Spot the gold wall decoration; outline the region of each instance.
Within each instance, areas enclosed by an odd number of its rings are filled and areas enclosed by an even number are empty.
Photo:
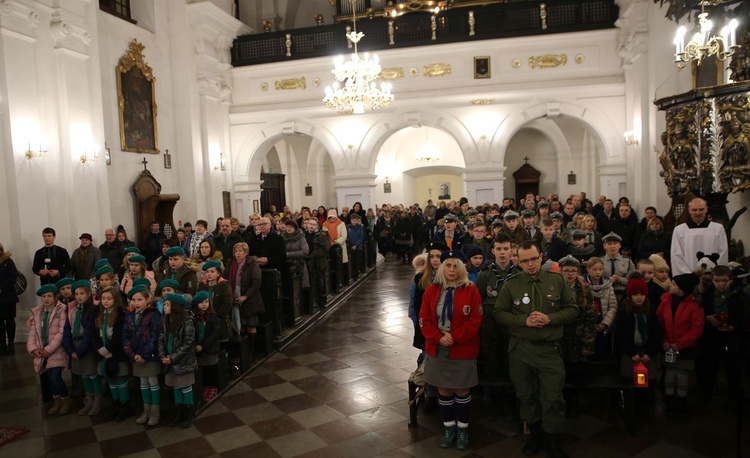
[[[383,80],[395,80],[404,78],[404,73],[403,68],[399,67],[395,67],[391,68],[383,68],[378,77]]]
[[[261,91],[263,92],[267,92],[269,90],[269,86],[267,82],[263,82],[260,86]]]
[[[582,64],[585,60],[585,56],[582,54],[580,53],[575,56],[575,62],[578,64]]]
[[[415,67],[411,67],[409,71],[410,76],[413,77],[417,77],[419,73],[418,69]]]
[[[314,87],[318,87],[320,86],[321,82],[320,78],[316,77],[313,81]]]
[[[304,77],[299,78],[293,78],[275,81],[275,88],[277,91],[281,90],[285,90],[306,89],[306,81]]]
[[[423,67],[423,72],[424,76],[429,77],[441,77],[446,76],[451,74],[452,69],[450,64],[436,63],[438,64],[430,64]]]
[[[158,154],[157,106],[155,96],[155,79],[152,68],[145,62],[143,54],[144,46],[134,38],[130,43],[127,51],[120,58],[116,71],[121,147],[122,151],[142,153]]]
[[[541,68],[551,68],[563,66],[567,64],[567,54],[545,54],[547,55],[538,56],[534,57],[534,56],[529,57],[529,64],[530,68],[534,69]]]
[[[515,69],[519,69],[522,65],[522,63],[521,59],[515,59],[511,62],[511,66]]]
[[[492,103],[495,99],[493,98],[488,98],[484,99],[474,99],[470,102],[474,105],[488,105]]]

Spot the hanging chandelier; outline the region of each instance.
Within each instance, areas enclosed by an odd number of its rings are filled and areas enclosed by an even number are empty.
[[[424,126],[426,137],[425,143],[419,148],[416,154],[416,159],[417,161],[430,164],[431,163],[435,163],[439,161],[441,156],[440,152],[434,145],[430,143],[429,139],[428,128]],[[415,127],[423,127],[420,123]]]
[[[333,109],[341,113],[349,113],[360,114],[364,113],[366,106],[375,109],[388,107],[394,99],[390,83],[381,83],[379,89],[376,82],[382,69],[376,56],[365,53],[363,59],[358,55],[357,45],[365,34],[356,30],[356,17],[354,1],[352,1],[353,30],[345,35],[353,43],[354,51],[349,60],[345,61],[343,56],[339,56],[333,60],[335,67],[332,71],[336,80],[332,86],[326,87],[323,101],[328,108]]]
[[[679,27],[674,38],[675,50],[675,58],[674,62],[678,68],[683,69],[688,62],[694,61],[699,65],[705,57],[715,55],[720,62],[732,56],[739,47],[736,43],[736,30],[739,24],[737,20],[733,19],[721,29],[720,36],[710,36],[713,24],[705,10],[706,1],[701,1],[701,12],[698,16],[699,31],[695,33],[689,42],[685,45],[685,37],[687,30],[683,25]]]

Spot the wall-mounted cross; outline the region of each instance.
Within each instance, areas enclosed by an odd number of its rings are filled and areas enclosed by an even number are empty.
[[[142,161],[140,162],[142,163],[144,167],[144,171],[147,170],[147,166],[148,162],[145,157],[144,157]]]
[[[525,156],[524,159],[524,160],[527,165],[529,160],[528,156]]]

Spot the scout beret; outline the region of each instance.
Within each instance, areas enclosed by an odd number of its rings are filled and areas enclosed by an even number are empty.
[[[136,255],[130,257],[128,260],[129,263],[145,263],[146,261],[146,257],[140,254],[136,254]]]
[[[196,306],[206,300],[210,298],[210,294],[209,292],[204,290],[205,291],[200,291],[196,293],[196,295],[192,298],[191,302],[193,306]]]
[[[220,270],[222,269],[222,264],[220,261],[216,260],[212,260],[205,262],[202,267],[202,270],[205,271],[212,267],[217,269]]]
[[[169,248],[166,253],[167,258],[168,257],[177,256],[185,256],[185,252],[182,248],[178,246],[174,246],[174,247]]]
[[[146,293],[148,296],[150,293],[148,287],[141,285],[132,287],[128,293],[127,292],[127,297],[130,301],[135,294],[140,293]]]
[[[75,281],[73,278],[69,277],[65,277],[56,282],[55,287],[56,285],[57,289],[61,289],[63,287],[68,285],[72,285]]]
[[[103,258],[99,260],[94,264],[93,270],[96,271],[103,267],[107,265],[109,265],[109,261],[107,258]]]
[[[96,278],[98,278],[102,275],[109,272],[110,273],[114,273],[114,269],[110,266],[106,265],[96,270],[95,275]]]
[[[171,279],[166,279],[162,281],[158,285],[160,289],[163,288],[167,287],[171,288],[175,290],[179,290],[180,285],[178,284],[180,283],[175,280]]]
[[[173,304],[178,304],[186,308],[188,307],[188,303],[186,298],[184,295],[175,293],[170,293],[165,296],[165,300],[168,301]]]
[[[140,252],[139,248],[135,247],[129,247],[125,249],[123,253],[125,254],[132,253],[140,254]]]
[[[133,287],[142,285],[150,289],[151,283],[149,279],[148,278],[140,277],[142,278],[137,278],[133,280]]]
[[[79,288],[91,288],[91,284],[90,281],[86,280],[78,280],[73,283],[71,289],[74,291]]]
[[[41,297],[43,295],[47,293],[57,293],[58,289],[55,284],[48,284],[41,287],[36,291],[36,295]]]

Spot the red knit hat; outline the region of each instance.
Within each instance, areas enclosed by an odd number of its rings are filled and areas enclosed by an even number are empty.
[[[638,276],[633,278],[628,279],[626,287],[626,297],[629,298],[635,294],[640,294],[648,296],[648,287],[646,281],[641,277]]]

